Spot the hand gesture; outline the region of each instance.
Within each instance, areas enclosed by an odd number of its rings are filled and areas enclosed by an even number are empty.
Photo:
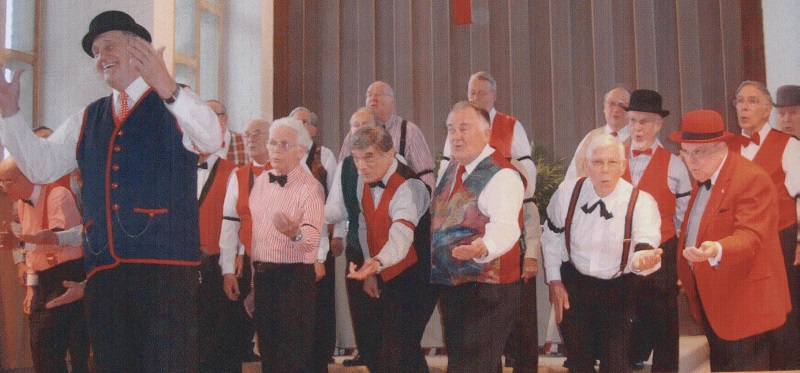
[[[45,306],[48,309],[54,308],[63,305],[73,302],[79,299],[83,298],[85,290],[84,286],[81,282],[67,281],[63,281],[62,284],[67,289],[65,293],[58,297],[48,302]]]
[[[178,86],[175,81],[169,73],[163,55],[165,48],[163,46],[157,50],[147,41],[139,37],[131,37],[127,47],[130,57],[130,65],[135,68],[147,84],[151,86],[162,99],[168,99]]]
[[[9,223],[7,222],[3,222],[2,227],[2,231],[0,231],[0,249],[11,250],[19,247],[20,240],[13,231]]]
[[[699,248],[693,246],[685,248],[682,253],[684,257],[688,260],[692,262],[700,262],[705,261],[716,256],[718,252],[716,243],[711,241],[704,241]]]
[[[240,294],[240,290],[236,274],[223,274],[223,288],[227,296],[231,301],[235,301],[239,298]]]
[[[23,313],[27,315],[30,315],[31,309],[31,305],[34,291],[32,286],[27,286],[26,293],[26,295],[23,301]]]
[[[532,278],[536,276],[538,272],[538,260],[534,258],[524,258],[523,264],[523,268],[521,277],[524,281],[526,283]]]
[[[55,232],[49,229],[44,229],[32,234],[22,234],[19,236],[20,240],[38,245],[51,245],[55,246],[59,244],[58,237]]]
[[[325,263],[314,262],[314,266],[316,281],[318,282],[324,278],[326,274],[325,265]]]
[[[372,258],[365,260],[365,261],[361,268],[357,270],[356,264],[351,262],[349,268],[349,273],[347,274],[347,278],[357,280],[363,281],[375,275],[376,274],[380,264]]]
[[[800,266],[800,241],[796,246],[795,254],[795,258],[793,264],[795,266]]]
[[[563,315],[564,311],[570,308],[569,300],[568,294],[565,287],[562,282],[558,280],[554,280],[549,282],[549,297],[552,304],[554,308],[555,314],[555,320],[559,325],[563,319]]]
[[[275,227],[278,231],[291,239],[297,236],[299,232],[299,227],[300,217],[294,218],[282,212],[277,212],[273,217],[273,223]]]
[[[240,279],[243,275],[244,260],[244,256],[242,255],[237,255],[235,258],[235,277]]]
[[[661,255],[663,254],[663,250],[659,248],[655,248],[657,249],[644,250],[637,252],[638,256],[632,263],[632,268],[637,271],[642,271],[651,269],[661,262]]]
[[[380,292],[375,276],[371,276],[365,280],[363,285],[363,289],[368,296],[375,298],[379,298]]]
[[[483,256],[486,249],[485,245],[482,238],[477,238],[468,245],[460,245],[454,248],[452,252],[452,256],[457,259],[462,260],[468,260],[476,258]]]
[[[330,249],[332,252],[333,257],[337,257],[341,255],[344,249],[344,243],[342,238],[338,237],[334,237],[330,242]]]
[[[4,118],[12,116],[19,111],[19,106],[18,106],[20,94],[20,78],[24,70],[18,69],[13,71],[13,76],[10,82],[7,82],[3,73],[3,77],[0,81],[0,113]],[[0,71],[5,72],[5,64],[0,64]]]

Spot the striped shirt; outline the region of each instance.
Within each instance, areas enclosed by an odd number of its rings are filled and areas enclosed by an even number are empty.
[[[433,174],[434,164],[430,149],[427,144],[424,135],[421,131],[418,126],[407,120],[406,139],[404,161],[415,173],[420,174],[419,178],[433,190],[435,187],[434,183],[435,179]],[[394,147],[399,155],[401,151],[400,147],[401,137],[401,126],[403,119],[397,115],[393,115],[384,125],[392,137]],[[346,157],[351,154],[351,133],[348,133],[341,148],[339,158],[340,163]]]
[[[266,172],[261,174],[255,181],[250,197],[250,207],[253,221],[252,260],[256,261],[276,263],[301,263],[312,264],[316,261],[321,229],[323,225],[323,211],[325,200],[322,185],[300,164],[288,174],[288,182],[282,187],[277,183],[270,183]],[[300,241],[294,242],[275,228],[273,220],[275,214],[281,212],[292,218],[300,217],[299,223],[302,236]]]

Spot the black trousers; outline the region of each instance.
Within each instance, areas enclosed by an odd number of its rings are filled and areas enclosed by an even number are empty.
[[[421,341],[427,324],[438,300],[438,287],[429,283],[417,264],[409,268],[401,274],[387,282],[380,284],[381,293],[379,299],[379,322],[377,326],[380,336],[377,364],[377,369],[370,371],[376,373],[428,373],[429,369],[421,345]]]
[[[335,350],[336,336],[335,282],[335,258],[329,250],[325,265],[325,270],[326,274],[317,284],[317,301],[314,338],[312,345],[310,370],[314,372],[323,373],[328,373],[328,364]]]
[[[664,250],[662,257],[662,267],[656,272],[646,277],[636,276],[631,277],[635,295],[635,313],[630,345],[631,362],[647,361],[652,350],[653,356],[652,372],[677,372],[679,368],[679,318],[677,300],[679,289],[677,285],[677,238],[673,236],[659,246]]]
[[[154,373],[173,372],[194,372],[198,371],[197,314],[198,273],[197,267],[191,266],[121,263],[116,267],[97,272],[87,282],[85,297],[90,335],[92,341],[96,372],[150,372]]]
[[[368,296],[363,289],[363,281],[346,279],[346,287],[354,335],[359,354],[366,365],[370,372],[377,371],[378,367],[378,352],[381,340],[380,329],[376,327],[380,322],[380,305],[378,299]]]
[[[251,267],[247,255],[244,259],[243,275],[238,281],[241,295],[235,302],[228,299],[223,288],[223,277],[218,263],[219,255],[213,255],[203,259],[200,270],[199,300],[198,304],[199,346],[199,360],[200,372],[217,373],[235,372],[239,373],[242,369],[242,358],[251,347],[253,332],[253,323],[245,311],[243,300],[250,292]]]
[[[629,355],[629,341],[631,330],[631,319],[633,315],[633,295],[630,288],[631,274],[623,275],[615,279],[605,280],[581,274],[570,262],[565,262],[561,267],[562,281],[569,295],[570,308],[564,311],[561,329],[565,347],[569,353],[567,362],[570,372],[594,372],[595,355],[592,340],[598,338],[600,350],[601,372],[630,372]]]
[[[770,333],[770,370],[800,370],[800,310],[800,283],[799,268],[793,265],[797,241],[797,235],[798,225],[794,224],[780,231],[779,234],[787,276],[792,306],[792,311],[788,314],[785,324]]]
[[[85,278],[82,258],[62,263],[44,271],[38,272],[39,284],[33,287],[34,291],[29,319],[30,337],[30,344],[34,367],[37,372],[67,373],[67,367],[65,358],[69,349],[72,372],[88,372],[89,346],[89,341],[83,300],[79,300],[51,309],[44,307],[47,302],[59,296],[65,292],[62,281],[66,280],[80,282]]]
[[[712,372],[725,371],[723,372],[744,371],[765,371],[770,370],[770,340],[772,331],[765,332],[741,339],[732,341],[725,340],[719,337],[713,330],[703,314],[703,328],[708,340],[710,353],[710,364]]]
[[[312,264],[293,263],[289,264],[254,262],[254,273],[253,277],[255,309],[254,314],[256,330],[258,334],[259,349],[262,361],[262,372],[279,373],[297,373],[306,371],[305,365],[309,361],[314,329],[314,319],[316,300],[316,284],[314,268]]]
[[[509,335],[520,312],[520,281],[510,284],[465,283],[460,285],[443,287],[441,301],[446,345],[448,349],[448,373],[495,373]]]
[[[536,285],[536,277],[529,279],[527,283],[523,281],[520,284],[520,311],[514,327],[506,344],[504,352],[507,358],[512,358],[515,362],[513,369],[513,373],[534,373],[538,371],[538,340],[537,311],[536,302],[537,298]]]

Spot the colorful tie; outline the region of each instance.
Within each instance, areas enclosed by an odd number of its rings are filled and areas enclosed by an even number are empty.
[[[454,184],[450,194],[449,199],[451,199],[456,192],[456,191],[462,187],[463,183],[462,179],[465,172],[465,168],[462,164],[458,168]]]
[[[129,113],[128,100],[128,94],[124,91],[122,91],[119,96],[120,102],[120,106],[118,111],[116,117],[117,122],[123,122],[127,117]]]
[[[638,155],[643,155],[652,156],[653,153],[652,148],[650,148],[643,150],[639,150],[633,149],[632,151],[633,157],[640,156]]]

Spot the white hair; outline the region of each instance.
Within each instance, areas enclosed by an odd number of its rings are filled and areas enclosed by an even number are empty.
[[[276,130],[281,127],[285,127],[294,130],[297,136],[297,145],[304,147],[306,150],[310,149],[312,142],[308,132],[300,120],[290,117],[286,117],[275,120],[269,128],[269,133],[271,138],[273,137]]]
[[[622,142],[618,138],[613,136],[609,134],[604,133],[592,139],[586,148],[586,159],[591,162],[593,155],[594,151],[597,149],[609,147],[616,147],[622,160],[626,160],[625,152],[625,148]]]

